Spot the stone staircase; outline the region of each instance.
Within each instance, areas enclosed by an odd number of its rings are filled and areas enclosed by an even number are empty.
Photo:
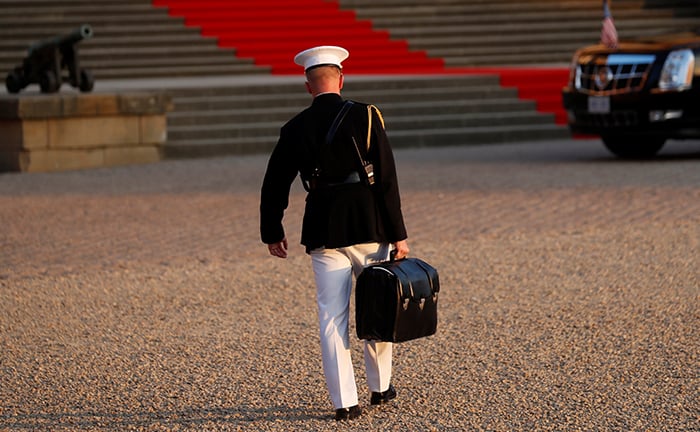
[[[265,74],[272,70],[271,63],[282,63],[281,73],[297,73],[289,61],[289,54],[312,43],[316,37],[295,40],[294,31],[311,28],[314,21],[335,14],[338,20],[331,25],[332,34],[340,34],[343,28],[353,28],[340,42],[361,53],[386,44],[386,49],[374,55],[393,64],[415,55],[401,68],[420,62],[421,51],[451,67],[527,64],[567,64],[574,50],[599,39],[600,0],[438,0],[430,2],[414,0],[339,0],[340,9],[330,0],[276,1],[276,6],[265,9],[267,2],[218,1],[216,7],[236,8],[233,15],[212,16],[203,6],[204,1],[156,0],[157,4],[172,4],[176,6],[170,13],[166,7],[156,7],[148,0],[0,0],[0,72],[4,73],[20,63],[31,42],[68,32],[87,22],[93,26],[95,37],[79,44],[84,65],[92,70],[98,79],[156,77]],[[700,7],[696,0],[614,0],[613,9],[620,36],[625,37],[691,28],[700,26]],[[280,28],[288,37],[266,37],[255,33],[263,21]],[[381,63],[373,65],[373,73],[383,73]],[[250,42],[252,50],[243,50],[246,41]],[[371,32],[373,36],[361,37],[362,32]],[[318,4],[329,4],[320,11]],[[402,55],[392,58],[393,51]]]
[[[393,38],[408,40],[410,49],[425,50],[429,56],[443,58],[447,67],[461,67],[491,65],[536,64],[564,64],[570,61],[573,52],[582,46],[598,42],[600,32],[601,0],[468,0],[439,0],[428,2],[421,0],[340,0],[341,9],[355,11],[359,19],[371,20],[377,30],[387,30]],[[613,16],[621,39],[700,27],[698,0],[648,0],[646,5],[644,1],[616,0],[612,2]]]
[[[364,49],[375,49],[363,64],[365,76],[346,75],[345,97],[377,104],[386,116],[389,136],[395,146],[459,145],[568,137],[561,114],[543,114],[561,109],[559,89],[565,82],[567,64],[575,48],[597,40],[600,22],[600,0],[436,0],[430,3],[413,0],[340,0],[340,7],[326,0],[317,1],[331,4],[322,12],[342,15],[333,25],[341,27],[358,18],[360,22],[339,44],[357,44],[356,59]],[[169,139],[165,149],[167,157],[194,157],[269,151],[276,141],[280,126],[309,102],[299,69],[292,63],[290,54],[311,45],[315,37],[296,32],[257,37],[255,32],[265,28],[254,21],[274,18],[292,23],[307,13],[318,21],[320,12],[312,7],[292,15],[290,11],[318,0],[291,2],[273,0],[269,15],[253,12],[268,3],[236,0],[176,0],[172,3],[193,5],[182,9],[200,14],[175,16],[164,7],[154,7],[150,0],[0,0],[0,73],[18,65],[32,41],[67,32],[86,22],[93,26],[95,37],[79,44],[83,65],[95,73],[98,92],[106,81],[113,90],[138,81],[143,88],[163,88],[172,94],[176,110],[168,116]],[[613,10],[622,37],[681,28],[699,22],[692,3],[682,0],[669,2],[676,10],[649,0],[648,9],[642,9],[643,1],[615,0]],[[228,9],[240,4],[246,11],[240,24],[216,12],[216,5]],[[425,61],[422,75],[403,76],[373,75],[368,72],[392,73]],[[213,2],[215,9],[204,14],[201,5]],[[237,38],[243,34],[251,44],[249,51]],[[248,34],[229,31],[234,26],[248,29]],[[552,71],[540,70],[543,63],[554,65]],[[270,74],[295,74],[291,79]],[[514,65],[529,65],[529,69],[510,68]],[[359,33],[372,35],[366,39],[358,38]],[[273,51],[283,45],[288,52]],[[300,28],[315,28],[302,22]],[[452,67],[452,75],[441,65]],[[487,64],[495,67],[473,69]],[[227,36],[216,36],[223,29]],[[169,0],[155,0],[159,5]]]
[[[83,66],[90,69],[97,79],[122,79],[158,77],[267,74],[271,69],[254,65],[252,60],[237,58],[233,49],[223,49],[218,47],[216,39],[202,37],[198,28],[185,27],[183,19],[169,16],[166,10],[152,7],[150,0],[0,0],[0,70],[4,82],[5,74],[21,63],[31,43],[60,34],[68,33],[82,24],[89,24],[93,27],[94,37],[79,43],[80,57]]]
[[[658,8],[674,8],[674,15],[680,17],[700,17],[700,2],[697,0],[644,0],[644,7],[649,9]]]
[[[360,101],[370,101],[379,106],[386,120],[388,134],[394,147],[466,145],[527,140],[564,138],[568,133],[565,128],[555,125],[554,116],[538,113],[534,102],[519,100],[516,89],[507,89],[500,86],[496,75],[470,76],[396,77],[346,78],[344,97]],[[176,88],[170,89],[177,110],[168,119],[169,134],[166,155],[172,158],[234,154],[269,151],[276,142],[281,125],[310,103],[310,96],[305,93],[302,76],[292,80],[286,79],[276,84],[242,84],[235,86],[215,86],[204,88]]]

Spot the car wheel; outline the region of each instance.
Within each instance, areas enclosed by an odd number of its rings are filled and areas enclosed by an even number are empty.
[[[602,139],[606,148],[615,155],[621,158],[628,159],[643,159],[650,158],[658,153],[665,143],[665,138],[634,137],[630,136],[603,136]]]

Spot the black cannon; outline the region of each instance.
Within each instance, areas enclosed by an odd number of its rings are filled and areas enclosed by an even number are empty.
[[[29,48],[27,57],[23,61],[22,65],[17,67],[6,76],[6,86],[9,93],[17,93],[30,84],[37,83],[43,93],[53,93],[59,90],[63,82],[68,82],[83,92],[88,92],[92,90],[94,85],[94,79],[90,71],[80,68],[77,45],[81,40],[91,38],[93,34],[91,26],[86,24],[66,35],[58,36],[34,43]],[[64,76],[63,70],[68,68],[68,76]]]

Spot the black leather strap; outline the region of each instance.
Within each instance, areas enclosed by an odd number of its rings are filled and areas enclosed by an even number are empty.
[[[340,125],[349,111],[354,102],[350,100],[346,100],[338,113],[334,119],[331,125],[327,134],[326,133],[325,145],[330,145]],[[313,179],[310,181],[305,180],[303,177],[300,177],[304,188],[307,192],[311,192],[315,187],[321,185],[314,185]],[[318,160],[318,155],[316,155],[315,168],[316,171],[319,172],[320,168]]]
[[[336,116],[326,136],[326,140],[325,141],[326,145],[331,144],[337,130],[342,122],[349,111],[354,102],[350,100],[346,100],[343,106],[339,112]]]

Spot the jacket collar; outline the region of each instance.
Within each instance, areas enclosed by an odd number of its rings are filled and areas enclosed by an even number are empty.
[[[313,105],[330,104],[336,104],[343,101],[342,95],[335,93],[325,93],[316,96],[313,100]]]

